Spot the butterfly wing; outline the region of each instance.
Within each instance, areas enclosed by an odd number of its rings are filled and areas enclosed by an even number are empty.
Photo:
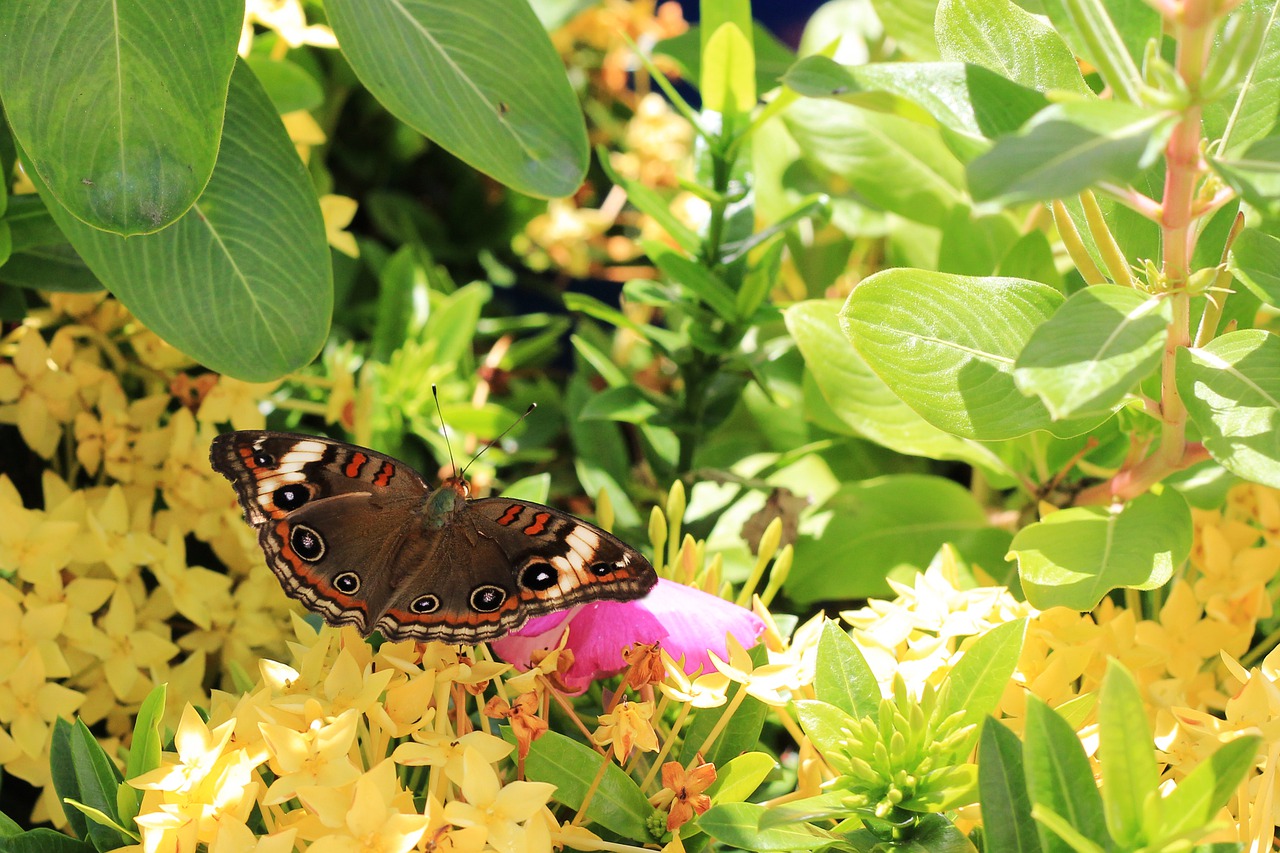
[[[334,625],[351,624],[367,635],[386,608],[404,575],[400,555],[415,530],[420,530],[420,509],[428,491],[421,477],[409,467],[371,450],[312,436],[260,431],[240,431],[217,436],[211,447],[211,466],[232,481],[247,521],[256,528],[267,562],[286,592]]]

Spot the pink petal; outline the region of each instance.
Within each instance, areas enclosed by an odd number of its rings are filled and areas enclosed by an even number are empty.
[[[566,685],[578,693],[586,690],[591,681],[618,673],[627,668],[621,652],[630,644],[659,642],[674,659],[683,659],[686,673],[711,669],[708,651],[727,658],[725,635],[730,632],[746,648],[752,647],[764,629],[763,622],[747,609],[674,581],[662,579],[644,599],[626,602],[602,601],[533,619],[518,631],[490,643],[496,654],[523,670],[530,668],[532,651],[556,648],[565,629],[569,630],[568,648],[574,652],[574,664],[564,676]]]

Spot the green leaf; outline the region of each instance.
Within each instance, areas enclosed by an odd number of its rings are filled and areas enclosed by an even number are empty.
[[[1034,806],[1044,806],[1061,816],[1086,838],[1105,849],[1109,846],[1101,798],[1081,742],[1074,731],[1038,697],[1028,695],[1024,755],[1028,789]],[[1047,853],[1072,853],[1072,849],[1042,825],[1038,829],[1042,848]]]
[[[746,800],[778,765],[773,757],[763,752],[747,752],[718,767],[716,781],[705,791],[714,803],[740,802]]]
[[[981,565],[993,576],[1001,576],[1010,534],[991,527],[983,508],[963,486],[941,477],[918,475],[891,475],[842,485],[836,493],[802,520],[801,536],[795,544],[795,562],[784,587],[790,597],[798,602],[865,597],[890,593],[884,578],[893,569],[902,565],[924,568],[943,544],[952,543],[971,562]]]
[[[479,318],[484,305],[492,299],[493,293],[492,287],[486,282],[474,281],[437,301],[423,329],[423,338],[435,345],[435,361],[440,364],[460,364],[471,352]]]
[[[1104,5],[1103,0],[1051,0],[1045,5],[1051,9],[1060,2],[1071,22],[1070,30],[1079,40],[1077,51],[1091,63],[1118,99],[1132,103],[1140,101],[1138,85],[1142,78],[1137,66],[1117,28],[1116,22],[1109,13],[1109,4]],[[1134,27],[1133,34],[1140,38],[1145,34],[1142,28]],[[1159,38],[1160,26],[1157,20],[1152,36]],[[1119,10],[1130,4],[1131,0],[1114,4]],[[1145,38],[1138,47],[1145,50]],[[1148,13],[1145,21],[1151,21]]]
[[[283,114],[300,110],[311,110],[319,108],[324,102],[324,91],[315,77],[293,62],[258,56],[249,56],[245,60],[259,81],[278,112]]]
[[[936,38],[943,59],[973,63],[989,69],[1006,78],[1036,91],[1059,90],[1085,95],[1092,95],[1080,72],[1074,56],[1058,34],[1039,18],[1007,0],[940,0],[936,15]]]
[[[1232,247],[1228,262],[1228,269],[1258,298],[1273,306],[1280,306],[1280,239],[1251,228],[1247,228],[1239,233]]]
[[[1022,585],[1028,601],[1041,610],[1060,605],[1083,611],[1091,610],[1109,590],[1120,587],[1153,589],[1164,584],[1189,554],[1191,545],[1191,521],[1189,508],[1181,495],[1172,489],[1141,495],[1119,509],[1107,507],[1074,507],[1055,512],[1017,532],[1010,547],[1010,557],[1018,560]]]
[[[1256,141],[1272,133],[1280,116],[1280,28],[1277,24],[1278,7],[1273,0],[1245,0],[1234,14],[1248,20],[1257,15],[1265,31],[1260,54],[1253,64],[1224,97],[1206,104],[1204,110],[1205,137],[1211,139],[1222,138],[1221,150],[1230,158]],[[1218,28],[1218,35],[1214,50],[1221,49],[1222,28]]]
[[[1050,286],[1025,280],[992,277],[972,278],[924,270],[902,268],[882,271],[862,281],[847,300],[841,315],[843,327],[859,353],[898,397],[931,424],[958,437],[988,441],[1012,438],[1043,429],[1063,438],[1084,433],[1098,424],[1100,419],[1055,421],[1039,399],[1020,395],[1013,378],[1014,361],[1034,332],[1063,304],[1063,296]]]
[[[765,806],[749,803],[727,803],[714,806],[700,817],[698,826],[713,838],[732,848],[757,851],[781,851],[812,850],[830,845],[833,840],[828,834],[804,824],[764,829],[760,829],[760,821],[769,811]]]
[[[112,817],[99,809],[91,807],[73,800],[68,799],[63,802],[80,811],[95,825],[108,831],[137,843],[142,840],[139,835],[124,828]],[[128,787],[123,784],[119,787]]]
[[[748,694],[742,701],[709,749],[703,755],[702,760],[720,766],[740,754],[756,747],[768,712],[768,706]],[[679,760],[686,767],[696,758],[698,751],[743,688],[741,684],[734,683],[728,693],[728,702],[717,708],[699,710],[691,724],[687,726]],[[767,652],[762,643],[751,649],[749,653],[754,665],[759,666],[767,663]]]
[[[1022,394],[1039,396],[1055,420],[1115,411],[1135,387],[1160,364],[1171,316],[1169,300],[1148,295],[1131,288],[1105,284],[1089,287],[1072,295],[1054,314],[1051,319],[1036,330],[1015,363],[1014,380]]]
[[[839,327],[840,302],[833,300],[809,300],[792,305],[785,310],[784,319],[804,358],[806,370],[835,414],[855,433],[900,453],[938,459],[959,459],[989,470],[1002,468],[1004,463],[987,446],[953,436],[926,421],[894,394],[867,364]]]
[[[935,37],[935,23],[937,0],[872,0],[871,4],[884,29],[884,33],[896,43],[910,59],[923,61],[934,60],[940,57]]]
[[[117,0],[111,3],[76,0],[27,0],[0,4],[0,32],[6,33],[5,48],[0,54],[0,90],[7,119],[29,165],[47,189],[46,198],[54,199],[73,218],[94,228],[127,235],[152,233],[178,220],[201,195],[214,169],[244,8],[238,0],[209,0],[177,15],[167,0]]]
[[[1106,11],[1127,51],[1134,62],[1141,62],[1148,41],[1153,38],[1159,42],[1162,26],[1160,14],[1143,0],[1105,0]],[[1084,37],[1063,0],[1040,0],[1043,12],[1072,49],[1074,55],[1085,58],[1092,64],[1093,49],[1090,41]]]
[[[1102,790],[1107,826],[1118,843],[1127,848],[1140,848],[1146,839],[1143,824],[1144,807],[1149,797],[1157,796],[1159,774],[1153,752],[1154,743],[1141,693],[1132,675],[1115,658],[1108,660],[1102,684],[1099,705],[1099,763],[1102,774]]]
[[[50,775],[60,805],[72,831],[80,840],[88,841],[88,821],[80,811],[63,803],[64,799],[82,800],[81,782],[77,773],[77,765],[73,757],[72,744],[73,725],[64,719],[59,718],[54,721],[50,747]]]
[[[1177,387],[1209,453],[1226,468],[1242,478],[1274,487],[1280,487],[1280,340],[1273,334],[1260,330],[1241,330],[1216,338],[1204,347],[1177,351]]]
[[[991,150],[968,165],[968,186],[974,198],[1005,206],[1018,202],[1053,199],[1073,195],[1103,180],[1125,184],[1154,162],[1162,151],[1175,123],[1172,115],[1112,101],[1075,101],[1051,105],[1031,120],[1018,134],[997,140]]]
[[[1263,743],[1258,735],[1244,735],[1219,746],[1209,758],[1190,772],[1161,804],[1162,823],[1160,829],[1165,837],[1176,836],[1204,828],[1212,821],[1234,793],[1244,778],[1257,763],[1259,750]]]
[[[892,843],[889,848],[894,853],[977,853],[974,847],[965,834],[942,814],[926,814],[921,816],[919,823],[907,833],[902,841]],[[867,829],[861,828],[845,835],[845,844],[860,853],[878,853],[886,849],[879,836]],[[987,847],[994,852],[994,848]]]
[[[561,61],[545,31],[527,3],[502,0],[329,0],[324,7],[344,54],[363,84],[392,114],[471,165],[520,192],[539,197],[565,196],[577,190],[585,175],[589,153],[585,122]]]
[[[646,247],[653,262],[673,281],[687,289],[712,308],[719,317],[728,322],[737,321],[736,298],[732,289],[705,266],[672,250],[664,248],[653,242]]]
[[[65,834],[48,828],[39,828],[0,839],[0,853],[95,853],[95,848],[89,843],[72,838]],[[81,813],[67,806],[67,810],[79,815]]]
[[[1214,169],[1230,187],[1238,192],[1250,205],[1272,217],[1280,214],[1280,137],[1269,136],[1255,142],[1241,153],[1230,159],[1210,159],[1210,163]]]
[[[14,836],[21,835],[24,831],[20,825],[6,814],[0,810],[0,840],[10,838]]]
[[[970,208],[958,206],[953,208],[942,231],[938,254],[937,269],[942,272],[977,276],[994,274],[1000,260],[1018,238],[1018,225],[1013,222],[1011,216],[1003,212],[989,215],[980,215]]]
[[[179,221],[159,233],[126,239],[82,224],[55,205],[50,212],[90,268],[145,326],[211,369],[248,381],[269,381],[310,362],[324,344],[333,307],[330,257],[318,203],[309,177],[268,99],[248,68],[239,62],[232,77],[219,162],[202,197]]]
[[[846,736],[843,731],[856,725],[856,719],[848,713],[835,705],[819,700],[800,699],[794,702],[797,720],[814,747],[834,770],[842,774],[852,773],[852,766],[845,752]]]
[[[633,385],[628,386],[607,389],[595,395],[577,416],[585,420],[607,420],[639,424],[648,423],[662,411],[649,400],[639,388]]]
[[[76,801],[107,816],[113,823],[120,824],[117,809],[117,789],[123,782],[122,776],[93,735],[81,720],[76,720],[69,733],[71,760],[78,788],[78,795],[66,796],[59,791],[59,797]],[[130,844],[135,841],[109,825],[92,818],[87,824],[88,838],[100,853]]]
[[[751,110],[756,104],[754,54],[750,38],[751,28],[748,22],[745,32],[735,22],[727,21],[715,28],[705,43],[702,55],[700,89],[704,108],[723,113],[742,114]],[[708,32],[708,24],[704,23],[702,33]]]
[[[979,637],[964,653],[947,677],[949,686],[945,704],[936,714],[940,720],[958,711],[964,711],[964,724],[975,726],[964,747],[956,746],[956,752],[966,756],[979,735],[979,727],[996,706],[1008,685],[1016,667],[1023,645],[1027,623],[1025,618],[1003,623]]]
[[[876,715],[883,694],[874,673],[854,641],[834,620],[825,620],[823,625],[816,656],[814,686],[817,699],[835,706],[855,718]]]
[[[544,472],[539,474],[522,478],[508,485],[501,493],[503,497],[515,498],[544,504],[548,502],[551,482],[551,476],[549,472]]]
[[[799,145],[804,157],[848,181],[866,201],[922,224],[942,227],[952,206],[968,203],[963,191],[964,178],[962,166],[943,141],[937,130],[895,115],[872,112],[846,104],[803,99],[790,106],[784,115],[788,130]]]
[[[525,763],[526,775],[529,780],[546,782],[556,785],[554,799],[572,809],[580,808],[586,792],[596,777],[602,762],[607,762],[607,768],[587,810],[587,820],[626,838],[648,838],[647,821],[653,809],[635,781],[613,762],[589,747],[553,731],[549,731],[533,742]],[[504,736],[511,740],[509,728],[504,727]]]
[[[167,688],[166,683],[160,683],[153,688],[139,708],[135,721],[130,747],[126,761],[124,778],[131,779],[160,767],[162,747],[161,729],[166,700]],[[129,827],[138,813],[142,794],[136,789],[126,784],[117,788],[117,810],[122,826]]]
[[[979,777],[979,796],[987,850],[1011,853],[1038,853],[1041,849],[1034,820],[1031,815],[1031,801],[1027,790],[1023,764],[1022,745],[1017,736],[995,718],[986,720],[982,728],[978,757]]]
[[[782,81],[791,89],[809,98],[832,98],[865,108],[893,114],[925,124],[939,124],[974,139],[990,139],[1013,132],[1049,103],[1042,94],[1006,79],[980,66],[955,62],[913,63],[876,63],[858,66],[841,65],[823,55],[804,57],[788,70]]]

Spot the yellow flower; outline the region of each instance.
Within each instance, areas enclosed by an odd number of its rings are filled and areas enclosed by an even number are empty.
[[[621,763],[626,759],[634,748],[644,751],[656,751],[658,747],[656,733],[651,722],[654,706],[652,702],[632,702],[624,699],[613,712],[599,716],[600,727],[592,736],[592,740],[599,746],[612,745],[615,758]]]
[[[52,678],[66,678],[71,672],[58,641],[67,617],[68,607],[65,603],[46,604],[23,596],[17,587],[0,581],[0,682],[6,682],[10,673],[29,652],[36,651],[45,667],[46,676]]]
[[[545,821],[534,819],[544,808],[555,789],[555,785],[539,782],[515,781],[502,786],[491,764],[478,751],[468,750],[464,756],[461,789],[466,801],[451,801],[444,806],[444,818],[460,828],[479,827],[484,829],[488,845],[502,853],[514,853],[518,851],[551,851],[550,833]]]
[[[249,383],[222,376],[202,400],[196,418],[202,423],[218,424],[229,423],[235,429],[262,429],[265,425],[265,417],[261,408],[262,401],[280,385],[280,380],[266,383]]]
[[[135,694],[149,689],[150,683],[142,671],[161,666],[176,655],[180,649],[165,637],[139,626],[136,607],[128,590],[121,585],[113,594],[106,614],[99,620],[97,628],[81,643],[82,649],[101,660],[106,681],[117,698],[123,701],[135,701],[141,698]]]
[[[1137,626],[1136,638],[1142,645],[1164,650],[1164,661],[1169,673],[1176,678],[1186,680],[1195,676],[1210,658],[1216,658],[1220,650],[1231,645],[1238,632],[1231,626],[1210,618],[1203,618],[1203,609],[1196,600],[1191,587],[1186,581],[1180,579],[1173,582],[1168,598],[1161,609],[1159,621],[1144,621]]]
[[[283,42],[291,48],[307,45],[334,49],[339,45],[330,27],[324,25],[307,23],[305,11],[300,0],[249,0],[246,7],[245,31],[240,48],[241,55],[248,55],[249,48],[246,44],[246,37],[251,44],[254,22],[280,35]]]
[[[0,691],[0,722],[8,725],[10,733],[24,753],[33,757],[43,755],[48,740],[50,726],[58,717],[67,718],[83,703],[84,695],[55,682],[47,681],[44,663],[39,653],[34,650],[26,655],[8,677],[5,688]]]
[[[325,194],[319,200],[320,206],[325,225],[327,241],[334,249],[354,258],[359,256],[359,247],[353,234],[344,230],[351,222],[357,210],[358,203],[355,199],[335,194]]]
[[[74,544],[81,531],[81,526],[77,522],[55,518],[45,511],[26,509],[18,492],[6,475],[0,475],[0,571],[16,572],[21,579],[29,583],[50,585],[59,583],[58,574],[72,561]]]
[[[151,567],[151,571],[169,597],[176,610],[200,628],[207,630],[212,626],[214,614],[228,618],[234,607],[231,595],[231,577],[199,566],[188,566],[185,542],[175,532],[171,531],[162,561]]]
[[[664,649],[661,655],[668,679],[659,686],[663,693],[673,700],[690,704],[695,708],[713,708],[724,704],[728,688],[731,683],[730,679],[720,672],[706,673],[691,679],[686,674],[682,665],[674,660]]]
[[[118,579],[133,573],[138,566],[146,565],[162,559],[165,553],[163,546],[147,532],[151,519],[149,509],[141,506],[135,508],[132,522],[124,491],[118,486],[111,486],[99,506],[88,509],[86,519],[88,530],[97,546],[96,558],[107,566]]]
[[[393,762],[384,760],[359,778],[348,792],[345,788],[338,791],[303,789],[298,797],[305,807],[314,811],[328,824],[327,818],[336,817],[343,832],[322,837],[308,847],[309,853],[406,853],[416,845],[430,824],[430,818],[414,811],[412,794],[402,788],[397,780]],[[319,800],[313,799],[313,795],[319,795]]]
[[[209,846],[209,853],[290,853],[295,847],[296,829],[286,829],[263,836],[257,836],[244,822],[231,819],[222,819],[215,839]]]
[[[434,716],[434,709],[428,706],[435,693],[436,679],[434,672],[420,672],[411,676],[402,683],[388,688],[382,701],[374,704],[368,709],[367,714],[371,722],[375,723],[392,737],[405,737],[415,733],[431,722]]]
[[[129,780],[130,785],[141,790],[154,790],[175,792],[190,791],[205,781],[220,758],[233,732],[235,721],[229,720],[211,730],[191,705],[187,703],[174,736],[177,761],[160,767]]]
[[[481,731],[473,731],[459,737],[440,732],[418,732],[413,735],[414,743],[405,743],[398,746],[392,756],[394,762],[405,765],[442,767],[446,777],[457,785],[463,782],[466,765],[464,760],[467,754],[476,755],[487,764],[497,762],[512,752],[513,746],[502,739]]]
[[[333,787],[352,782],[361,774],[348,756],[355,740],[359,715],[353,710],[348,710],[326,725],[317,719],[305,732],[299,732],[285,726],[263,722],[258,726],[270,752],[272,770],[277,776],[263,799],[264,805],[273,805],[292,799],[301,787]]]
[[[727,678],[742,685],[748,694],[771,706],[783,706],[791,699],[788,684],[792,676],[792,667],[784,664],[769,664],[755,666],[746,650],[731,632],[726,637],[726,645],[729,661],[722,660],[713,652],[707,652],[714,667]]]
[[[144,853],[196,853],[198,840],[198,819],[199,806],[184,810],[171,808],[138,815],[135,819],[141,831],[142,837],[142,846]]]
[[[35,327],[25,326],[18,331],[21,336],[11,364],[0,364],[0,423],[16,424],[25,443],[43,458],[51,458],[62,436],[62,424],[71,422],[79,405],[78,395],[79,385],[68,369],[75,345],[69,336],[55,336],[52,347],[46,343]]]

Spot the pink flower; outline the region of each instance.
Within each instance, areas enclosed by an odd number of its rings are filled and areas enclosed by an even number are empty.
[[[535,651],[556,649],[566,629],[570,632],[566,648],[573,651],[573,665],[561,675],[566,686],[576,693],[584,692],[592,681],[622,672],[628,666],[621,652],[632,643],[658,643],[676,660],[683,656],[685,673],[712,670],[708,651],[726,658],[726,634],[730,633],[745,647],[752,647],[764,629],[763,621],[749,610],[693,588],[662,578],[645,598],[627,602],[601,601],[532,619],[518,631],[491,642],[492,650],[522,671],[532,667],[531,656]]]

